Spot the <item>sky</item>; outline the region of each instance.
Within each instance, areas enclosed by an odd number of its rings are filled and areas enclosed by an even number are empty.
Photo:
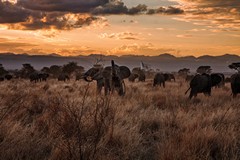
[[[240,55],[240,0],[0,0],[0,53],[7,52],[12,52],[18,54],[25,53],[39,55],[56,53],[65,56],[71,56],[95,54],[116,55],[143,55],[156,56],[165,53],[169,53],[176,56],[192,56],[211,55],[216,56],[226,54],[226,53]]]

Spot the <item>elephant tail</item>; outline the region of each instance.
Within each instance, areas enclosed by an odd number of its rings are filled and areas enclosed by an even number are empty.
[[[187,91],[186,90],[185,95],[188,93],[191,88],[190,86]]]

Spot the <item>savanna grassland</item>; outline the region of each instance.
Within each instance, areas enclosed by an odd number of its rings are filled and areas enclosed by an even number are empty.
[[[231,159],[236,160],[240,159],[240,95],[236,99],[231,98],[231,92],[229,84],[222,88],[214,88],[211,97],[206,97],[200,94],[197,98],[191,100],[183,93],[188,89],[188,84],[182,80],[178,79],[177,82],[167,82],[166,88],[157,87],[153,89],[151,79],[143,83],[138,82],[132,83],[126,81],[127,91],[125,97],[120,97],[116,94],[105,97],[96,95],[96,84],[82,81],[59,82],[55,80],[49,80],[48,82],[32,83],[26,80],[21,80],[5,81],[0,83],[0,159],[4,160],[21,159],[31,159],[36,160],[49,159],[54,160],[65,159],[130,160],[170,160],[177,159],[181,160],[210,159],[208,160]]]

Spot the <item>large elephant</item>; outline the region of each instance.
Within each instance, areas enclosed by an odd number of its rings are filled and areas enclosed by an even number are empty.
[[[236,97],[239,92],[240,94],[240,73],[238,73],[231,76],[231,86],[233,97]]]
[[[154,86],[155,86],[159,85],[164,87],[165,89],[165,82],[168,78],[168,75],[166,74],[161,73],[157,73],[154,78],[153,85]]]
[[[220,75],[216,74],[210,74],[212,75],[207,74],[203,73],[205,74],[198,74],[194,76],[190,83],[190,85],[189,89],[185,92],[186,95],[188,91],[191,90],[190,93],[189,98],[191,99],[193,96],[196,97],[198,93],[203,93],[210,96],[211,95],[211,91],[212,87],[216,86],[221,82],[222,78]]]
[[[111,66],[108,66],[104,68],[100,67],[94,67],[87,71],[84,75],[84,79],[88,82],[95,80],[97,81],[97,90],[99,94],[104,86],[105,95],[107,95],[111,92],[114,92],[115,90],[119,93],[117,94],[121,96],[125,95],[126,90],[124,80],[125,79],[129,77],[131,73],[128,67],[115,65],[114,61],[112,59],[111,64]]]

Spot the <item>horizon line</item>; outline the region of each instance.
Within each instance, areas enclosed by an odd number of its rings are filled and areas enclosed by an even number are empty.
[[[114,55],[98,53],[95,53],[83,55],[79,54],[80,55],[63,55],[56,53],[37,54],[27,53],[22,53],[4,52],[0,52],[0,55],[20,55],[33,56],[31,57],[37,56],[41,56],[64,57],[68,58],[73,57],[82,57],[95,56],[99,56],[112,57],[110,56],[119,57],[123,57],[128,56],[139,57],[143,56],[144,57],[151,57],[166,56],[170,56],[176,58],[182,58],[191,57],[198,58],[207,56],[212,57],[219,57],[228,55],[231,56],[236,56],[240,57],[237,53],[226,53],[221,55],[213,56],[215,55],[206,54],[199,56],[190,55],[182,56],[177,56],[173,54],[169,53],[162,53],[158,55],[152,55],[136,54],[132,54]]]

